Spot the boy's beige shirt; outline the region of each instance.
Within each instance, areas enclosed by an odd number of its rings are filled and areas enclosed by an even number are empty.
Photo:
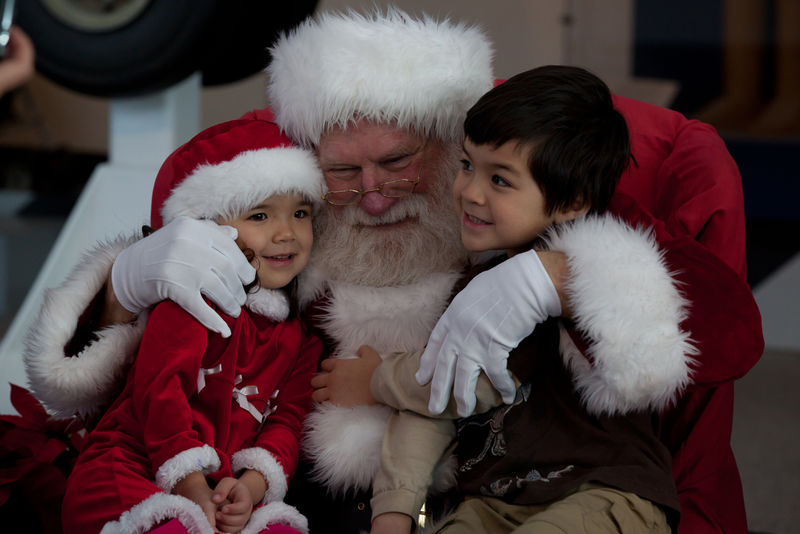
[[[380,468],[373,484],[373,496],[371,503],[373,518],[383,513],[398,512],[411,516],[415,522],[433,481],[433,474],[437,465],[455,436],[454,420],[458,418],[455,402],[452,397],[444,413],[433,416],[428,412],[428,401],[430,394],[430,384],[423,386],[417,384],[415,377],[423,350],[411,353],[391,353],[385,356],[373,374],[370,384],[371,393],[376,400],[397,410],[391,417],[382,443]],[[502,404],[502,399],[482,372],[476,387],[477,402],[475,413],[482,413]]]

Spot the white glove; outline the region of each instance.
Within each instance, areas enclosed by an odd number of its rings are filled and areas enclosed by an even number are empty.
[[[130,312],[137,313],[165,299],[170,299],[186,310],[207,328],[229,338],[230,330],[222,318],[204,302],[202,295],[206,296],[230,316],[237,317],[247,297],[243,285],[253,281],[256,273],[235,242],[237,230],[229,226],[220,226],[211,221],[179,217],[159,230],[128,247],[117,256],[112,268],[112,282],[113,290],[120,304]]]
[[[452,387],[459,415],[463,417],[470,415],[476,406],[475,388],[481,369],[485,372],[506,403],[513,403],[516,387],[507,369],[508,354],[542,322],[550,316],[558,316],[561,312],[559,296],[536,251],[531,250],[514,256],[495,267],[478,275],[455,297],[434,328],[416,374],[417,383],[423,385],[432,379],[429,409],[432,414],[439,414],[446,408]]]

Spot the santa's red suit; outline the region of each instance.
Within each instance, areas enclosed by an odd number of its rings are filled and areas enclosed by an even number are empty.
[[[201,471],[214,480],[232,476],[244,469],[258,470],[269,484],[264,507],[254,511],[247,531],[257,532],[289,513],[285,507],[270,505],[282,501],[289,477],[295,472],[303,418],[310,408],[310,382],[322,350],[319,340],[305,334],[298,319],[283,321],[281,316],[267,317],[243,310],[237,319],[223,315],[233,334],[227,339],[212,333],[170,300],[158,305],[150,315],[136,360],[129,372],[124,391],[92,431],[70,477],[62,514],[65,534],[76,533],[145,531],[165,519],[178,517],[189,532],[212,531],[198,504],[170,493],[175,484],[191,472]],[[286,300],[281,293],[260,291],[265,299]]]

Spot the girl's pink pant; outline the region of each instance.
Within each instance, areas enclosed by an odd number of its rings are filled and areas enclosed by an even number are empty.
[[[154,529],[150,530],[148,534],[188,534],[188,532],[177,519],[173,519],[159,526]],[[285,525],[271,525],[266,529],[260,531],[259,534],[302,534],[301,531]]]

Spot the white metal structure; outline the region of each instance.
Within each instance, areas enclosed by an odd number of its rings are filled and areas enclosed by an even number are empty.
[[[110,100],[109,161],[97,166],[82,192],[46,260],[0,345],[0,413],[15,413],[9,399],[10,383],[27,386],[22,360],[23,340],[40,310],[44,291],[61,283],[92,243],[129,233],[149,221],[151,191],[158,168],[168,154],[199,131],[201,83],[200,74],[194,74],[184,81],[158,93],[141,97]]]

